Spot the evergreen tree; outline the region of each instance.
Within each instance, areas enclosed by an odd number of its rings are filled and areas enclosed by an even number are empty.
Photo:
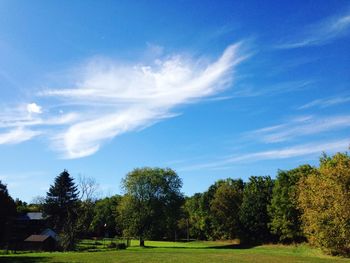
[[[56,177],[54,183],[50,188],[45,200],[44,209],[44,213],[49,216],[49,221],[54,229],[61,234],[61,245],[65,250],[69,250],[73,248],[75,243],[76,232],[76,224],[78,216],[77,214],[78,202],[78,191],[73,179],[70,175],[66,169],[60,175]]]

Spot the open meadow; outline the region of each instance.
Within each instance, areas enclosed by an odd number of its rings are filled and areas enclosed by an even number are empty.
[[[77,252],[58,252],[26,253],[3,255],[0,256],[0,262],[30,263],[49,262],[104,262],[108,263],[121,262],[198,262],[202,263],[207,262],[254,262],[265,263],[282,262],[286,263],[291,262],[350,262],[350,259],[328,256],[323,254],[320,250],[311,248],[305,245],[294,246],[272,245],[265,245],[248,248],[242,248],[226,241],[220,242],[201,241],[185,242],[174,242],[146,241],[146,248],[140,248],[137,241],[132,241],[131,246],[125,250],[118,250],[106,248],[108,244],[98,243],[98,245],[94,245],[93,241],[84,241],[79,246],[81,251]]]

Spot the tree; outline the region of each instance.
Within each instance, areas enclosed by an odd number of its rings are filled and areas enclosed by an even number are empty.
[[[176,234],[177,220],[179,216],[181,207],[183,200],[183,194],[181,193],[182,181],[174,171],[170,169],[154,168],[141,168],[134,170],[126,175],[122,182],[123,189],[125,190],[125,194],[119,206],[119,210],[125,229],[124,233],[127,235],[135,235],[139,237],[140,241],[140,246],[144,246],[144,238],[161,238],[165,236],[171,239],[170,232]]]
[[[188,233],[189,237],[199,239],[201,240],[206,239],[205,230],[205,225],[206,227],[204,213],[202,207],[202,198],[203,194],[201,193],[197,193],[192,196],[185,199],[185,202],[183,207],[185,215],[186,218],[183,219],[182,226],[186,228],[186,232],[190,232]]]
[[[79,175],[78,180],[78,184],[77,186],[79,190],[79,216],[77,224],[77,228],[79,233],[79,236],[83,238],[89,236],[91,233],[91,229],[90,227],[92,223],[94,216],[94,212],[95,202],[97,198],[96,196],[99,186],[96,180],[92,177],[90,177]]]
[[[238,238],[241,230],[239,215],[240,208],[242,203],[244,183],[241,179],[237,180],[233,180],[229,178],[229,179],[219,181],[218,186],[215,192],[213,200],[211,201],[210,208],[213,220],[214,238],[217,239],[233,239]]]
[[[92,202],[96,200],[97,192],[99,188],[99,184],[97,183],[96,179],[92,177],[79,175],[78,180],[78,185],[80,196],[81,197],[79,197],[81,201],[88,201]]]
[[[272,195],[273,181],[269,176],[253,176],[249,178],[249,182],[245,184],[243,195],[243,199],[240,211],[240,219],[243,229],[243,234],[241,237],[243,242],[250,242],[257,243],[270,241],[271,237],[268,225],[270,218],[268,214],[267,208],[270,203]]]
[[[61,242],[64,250],[68,250],[73,249],[76,241],[76,235],[77,233],[76,224],[78,217],[77,209],[78,207],[78,191],[73,179],[70,175],[66,169],[60,175],[56,177],[53,185],[51,185],[46,197],[44,207],[44,213],[49,216],[49,220],[52,226],[55,230],[61,234]]]
[[[315,169],[309,165],[303,165],[288,171],[279,170],[278,173],[273,190],[271,204],[268,208],[269,214],[271,218],[270,228],[273,234],[278,235],[279,241],[288,243],[291,242],[299,242],[305,240],[301,225],[301,212],[297,205],[297,185],[300,179],[309,175],[315,172]]]
[[[303,213],[302,218],[304,230],[310,243],[319,247],[332,254],[350,254],[350,156],[345,153],[338,153],[331,157],[324,155],[320,158],[320,164],[319,171],[313,173],[309,176],[301,179],[298,185],[298,204]]]
[[[104,198],[97,201],[94,207],[94,215],[93,219],[91,223],[91,230],[98,236],[105,236],[112,237],[116,235],[122,235],[122,228],[117,211],[118,204],[121,202],[122,197],[118,195],[114,195],[116,196],[108,197]]]
[[[15,215],[16,213],[16,208],[15,203],[11,196],[9,194],[7,188],[7,186],[0,181],[0,243],[1,241],[5,241],[8,237],[8,232],[10,228],[9,225],[11,217]]]

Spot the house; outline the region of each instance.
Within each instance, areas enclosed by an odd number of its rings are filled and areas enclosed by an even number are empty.
[[[47,251],[51,251],[55,250],[57,242],[56,241],[52,236],[48,235],[30,235],[29,237],[24,240],[24,244],[23,248],[26,250],[36,250]]]
[[[12,236],[16,238],[17,240],[21,240],[22,241],[29,236],[35,234],[40,234],[43,230],[47,228],[47,222],[45,217],[44,217],[42,212],[29,212],[20,215],[16,217],[13,223],[12,232]]]
[[[14,250],[19,250],[24,249],[24,240],[28,238],[29,236],[34,235],[40,235],[47,227],[47,221],[42,212],[27,212],[29,213],[24,213],[14,218],[11,223],[10,232],[11,237],[9,241],[9,247]]]
[[[46,235],[51,237],[55,240],[58,241],[59,239],[59,238],[56,232],[55,233],[52,229],[48,228],[46,229],[43,231],[42,231],[40,235]]]

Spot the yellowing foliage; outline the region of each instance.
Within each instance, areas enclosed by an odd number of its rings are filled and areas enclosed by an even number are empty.
[[[302,178],[299,182],[298,187],[298,200],[299,208],[303,211],[302,218],[304,231],[307,236],[310,243],[320,247],[333,254],[349,254],[350,250],[350,161],[350,157],[346,154],[338,153],[332,157],[323,156],[320,161],[320,169],[307,177]]]

